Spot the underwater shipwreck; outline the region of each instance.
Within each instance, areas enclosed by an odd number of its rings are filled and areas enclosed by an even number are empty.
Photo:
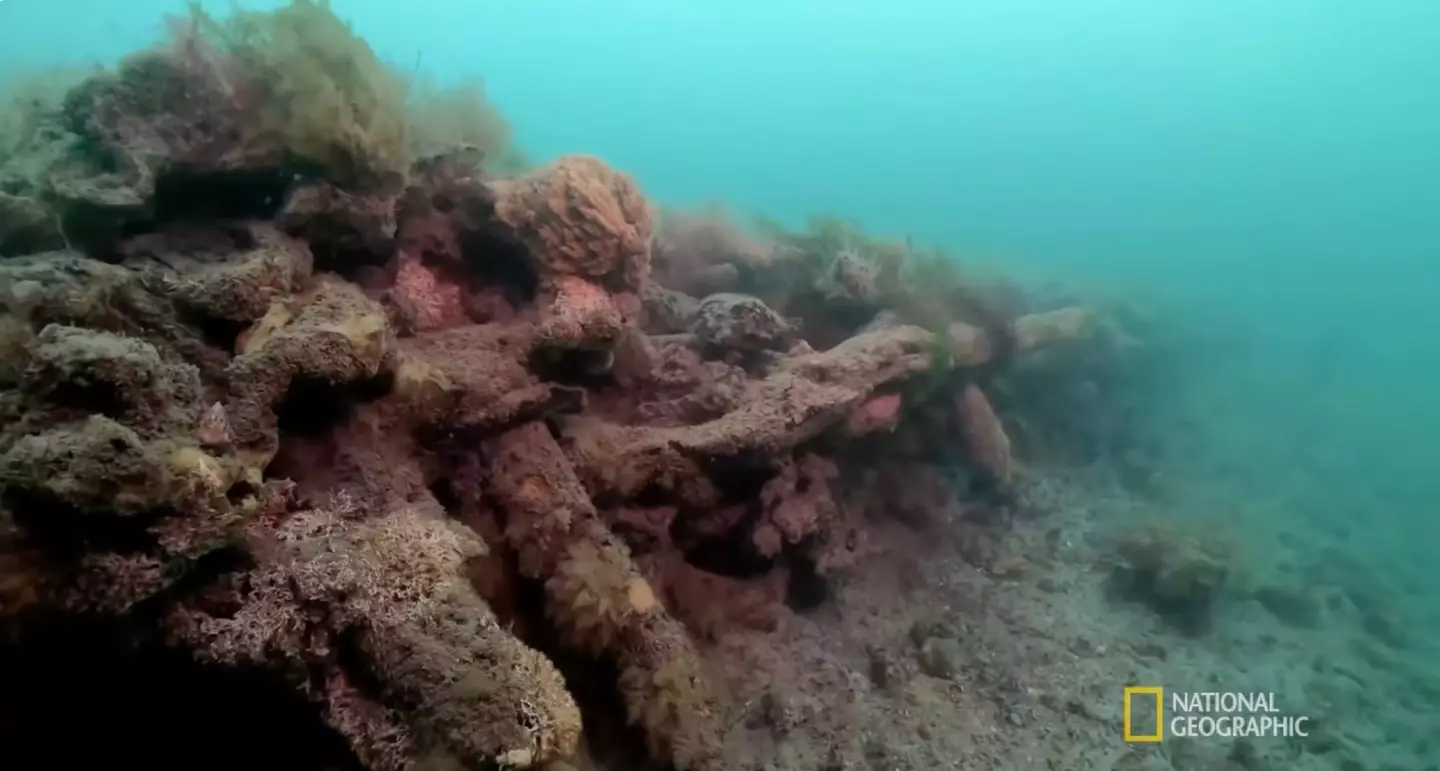
[[[44,750],[174,766],[403,769],[561,768],[620,757],[605,767],[741,768],[726,752],[756,706],[729,693],[720,639],[731,629],[766,636],[787,616],[822,609],[866,563],[879,529],[938,539],[926,509],[963,510],[958,528],[1001,529],[1027,505],[1016,483],[1026,451],[1087,442],[1077,421],[1102,422],[1125,387],[1109,387],[1132,340],[1109,311],[1061,293],[1044,296],[972,277],[941,256],[821,219],[807,232],[750,232],[713,213],[661,212],[628,175],[591,156],[566,156],[535,168],[511,163],[480,138],[417,143],[404,87],[324,5],[301,2],[272,13],[176,22],[172,40],[72,85],[55,107],[29,115],[24,145],[0,157],[0,623],[4,633],[4,718],[32,743],[67,735],[87,746]]]

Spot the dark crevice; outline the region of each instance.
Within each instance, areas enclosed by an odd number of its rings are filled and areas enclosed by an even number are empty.
[[[207,553],[191,561],[176,561],[171,565],[185,572],[163,591],[144,600],[132,610],[132,615],[138,618],[152,618],[156,627],[162,626],[163,615],[176,604],[178,598],[195,596],[209,587],[213,587],[255,567],[255,560],[248,552],[232,544]]]
[[[567,386],[596,389],[616,384],[611,370],[614,359],[613,352],[605,350],[568,349],[537,349],[530,358],[529,367],[540,379]]]
[[[319,438],[352,416],[358,406],[388,394],[393,386],[393,376],[384,375],[339,386],[326,380],[302,377],[294,380],[276,410],[280,435],[289,438]]]
[[[241,504],[245,499],[258,494],[259,492],[253,484],[246,480],[241,480],[232,484],[226,491],[225,495],[227,500],[236,505]]]
[[[641,508],[653,508],[668,505],[672,499],[671,492],[658,483],[653,482],[645,487],[637,494],[630,499],[634,506]],[[623,505],[623,500],[616,505]]]
[[[182,323],[198,331],[206,345],[221,351],[234,351],[240,336],[252,323],[220,318],[188,309],[179,308],[179,319]]]
[[[439,504],[449,513],[453,516],[461,507],[461,500],[450,480],[444,478],[440,478],[431,483],[428,487],[429,491]]]
[[[392,255],[387,251],[383,252],[372,248],[340,246],[315,238],[309,241],[314,260],[314,269],[317,274],[328,272],[359,284],[363,283],[360,277],[364,269],[383,268],[389,261]]]
[[[214,771],[252,771],[257,768],[288,771],[362,768],[345,743],[322,723],[315,708],[282,685],[253,673],[201,666],[186,654],[138,638],[132,631],[112,625],[74,623],[56,626],[0,650],[0,754],[12,771],[114,767],[146,768],[150,771],[191,771],[198,760]]]
[[[161,221],[265,220],[274,217],[286,203],[296,181],[295,175],[279,167],[219,171],[207,170],[173,169],[159,174],[156,179],[152,206],[155,219]]]
[[[775,560],[757,555],[746,537],[728,536],[722,539],[711,539],[700,542],[683,552],[687,563],[700,570],[718,575],[739,579],[761,578],[769,574],[775,567]]]
[[[482,285],[503,287],[510,303],[516,307],[533,305],[539,292],[539,277],[524,246],[498,225],[491,212],[485,219],[487,225],[463,237],[461,247],[467,273]]]
[[[710,478],[720,492],[725,502],[740,503],[757,500],[763,487],[775,474],[775,465],[772,457],[757,453],[718,458],[704,464],[708,470]]]
[[[103,381],[78,378],[65,380],[58,383],[46,393],[47,400],[55,407],[77,410],[83,413],[102,415],[111,419],[120,420],[129,412],[130,406],[120,390],[114,384]]]
[[[706,572],[741,579],[761,577],[775,568],[775,560],[757,553],[750,536],[763,513],[758,502],[748,508],[744,516],[718,536],[695,533],[700,517],[676,516],[671,525],[671,540],[682,552],[687,563]]]
[[[170,510],[160,509],[129,517],[116,516],[108,512],[98,515],[79,510],[52,495],[17,490],[12,488],[3,497],[5,507],[10,511],[14,521],[24,532],[28,541],[42,551],[61,561],[74,560],[94,551],[109,551],[123,554],[148,552],[156,547],[155,537],[146,530],[147,526],[169,514]]]
[[[819,574],[813,560],[795,554],[792,558],[786,597],[786,605],[799,614],[817,609],[833,597],[833,586],[825,577]]]

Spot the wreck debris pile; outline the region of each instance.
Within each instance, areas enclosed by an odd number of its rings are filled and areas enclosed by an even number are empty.
[[[463,150],[416,160],[398,187],[387,175],[306,176],[292,148],[266,146],[240,119],[196,122],[184,111],[217,99],[215,73],[182,66],[172,53],[147,53],[77,88],[66,104],[67,129],[118,164],[73,156],[25,205],[49,208],[58,229],[37,251],[0,260],[0,504],[1,624],[18,632],[42,618],[94,617],[149,630],[203,662],[277,679],[310,700],[366,767],[391,771],[433,762],[462,767],[532,768],[574,755],[590,719],[569,667],[597,660],[648,753],[682,769],[721,769],[728,717],[721,684],[709,680],[700,648],[734,622],[765,627],[806,583],[834,578],[861,558],[864,524],[848,500],[868,456],[925,466],[915,448],[937,443],[963,447],[971,469],[1005,493],[1017,471],[1004,423],[986,393],[988,377],[1018,355],[1086,340],[1096,326],[1093,312],[1075,306],[995,318],[957,312],[935,325],[907,317],[892,262],[846,247],[821,260],[712,224],[658,223],[635,181],[595,158],[571,156],[512,179],[485,175]],[[353,170],[383,168],[387,159],[354,157]],[[203,211],[178,201],[220,201]]]

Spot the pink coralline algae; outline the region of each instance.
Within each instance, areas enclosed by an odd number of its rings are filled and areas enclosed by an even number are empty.
[[[411,311],[410,323],[416,331],[433,330],[464,323],[466,319],[460,288],[439,278],[434,269],[425,265],[419,257],[410,252],[403,250],[397,253],[397,270],[393,292],[396,299]]]
[[[900,394],[894,393],[877,396],[867,401],[847,418],[845,426],[847,433],[853,436],[861,436],[883,430],[893,430],[899,421],[902,405],[902,398]]]
[[[619,339],[626,326],[626,319],[610,295],[598,285],[577,276],[558,276],[554,278],[555,296],[548,308],[539,334],[545,343],[559,348],[592,346],[607,347]]]

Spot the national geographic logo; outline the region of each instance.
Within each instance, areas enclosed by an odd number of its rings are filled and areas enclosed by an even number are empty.
[[[1123,689],[1123,738],[1126,743],[1159,743],[1169,734],[1176,737],[1308,737],[1308,717],[1281,714],[1276,706],[1274,693],[1264,692],[1172,692],[1168,701],[1170,718],[1166,720],[1166,692],[1164,686],[1130,686]]]
[[[1134,686],[1124,688],[1123,721],[1123,738],[1126,743],[1156,743],[1162,741],[1164,736],[1163,718],[1164,714],[1164,688],[1160,686]],[[1143,716],[1148,712],[1153,712],[1153,720]],[[1138,726],[1140,733],[1135,732]]]

